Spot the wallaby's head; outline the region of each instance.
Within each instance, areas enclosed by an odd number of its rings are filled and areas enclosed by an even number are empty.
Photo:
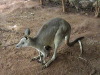
[[[29,40],[30,30],[28,27],[25,31],[24,36],[19,42],[16,46],[18,48],[22,47],[26,47],[29,46],[30,42]]]

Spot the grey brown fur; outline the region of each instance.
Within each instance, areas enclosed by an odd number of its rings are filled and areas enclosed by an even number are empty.
[[[77,40],[80,40],[84,37],[81,37],[70,43],[69,40],[70,39],[71,27],[69,23],[63,19],[61,18],[55,18],[51,20],[44,24],[43,26],[38,33],[37,36],[33,37],[35,38],[29,37],[30,31],[29,29],[26,29],[25,34],[25,38],[24,36],[16,46],[16,47],[20,48],[18,47],[25,47],[29,46],[33,47],[37,49],[39,53],[39,56],[33,58],[33,60],[38,59],[39,59],[39,61],[43,62],[44,66],[43,67],[45,68],[49,66],[51,62],[53,62],[56,58],[57,54],[57,50],[63,40],[65,40],[65,42],[68,46],[72,46],[77,42],[79,41]],[[49,53],[50,52],[46,49],[51,48],[55,51],[54,52],[52,58],[47,62],[46,63],[45,59],[48,55]],[[43,58],[41,57],[42,55],[43,57]]]

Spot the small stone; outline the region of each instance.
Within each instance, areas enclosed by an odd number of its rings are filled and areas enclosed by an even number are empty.
[[[86,16],[88,16],[88,13],[85,13]]]
[[[31,13],[31,15],[34,15],[34,13]]]

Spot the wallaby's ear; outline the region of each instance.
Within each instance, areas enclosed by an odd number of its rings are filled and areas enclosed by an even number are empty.
[[[30,29],[28,27],[25,31],[25,36],[29,36],[30,34]]]

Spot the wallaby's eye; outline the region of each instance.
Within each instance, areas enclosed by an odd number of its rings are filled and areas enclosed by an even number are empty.
[[[27,41],[28,38],[29,37],[25,37]]]

